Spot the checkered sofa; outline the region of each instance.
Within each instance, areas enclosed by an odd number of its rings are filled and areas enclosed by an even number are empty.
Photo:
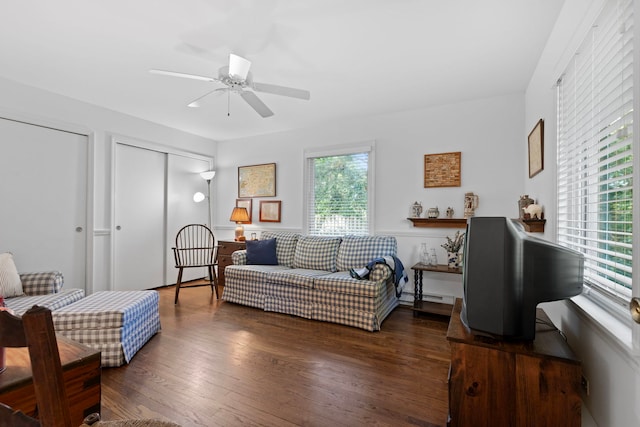
[[[24,296],[13,297],[5,299],[6,305],[14,311],[17,315],[21,315],[34,305],[43,306],[53,311],[77,301],[83,298],[85,294],[84,290],[71,288],[67,289],[63,289],[64,282],[62,273],[58,271],[47,271],[49,272],[27,273],[20,274]]]
[[[366,281],[350,277],[349,269],[360,269],[375,258],[397,255],[397,242],[393,236],[352,236],[334,237],[306,236],[292,233],[262,232],[261,239],[275,238],[278,265],[246,265],[246,249],[232,253],[233,265],[225,267],[225,285],[223,295],[225,301],[256,307],[264,310],[289,314],[311,319],[343,324],[371,331],[379,330],[382,322],[399,303],[391,268],[385,264],[376,264]]]

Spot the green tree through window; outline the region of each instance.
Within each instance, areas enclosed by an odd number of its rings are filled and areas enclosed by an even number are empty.
[[[321,157],[311,159],[313,182],[312,190],[313,194],[309,225],[311,234],[332,235],[357,234],[363,235],[368,234],[368,196],[369,152]]]

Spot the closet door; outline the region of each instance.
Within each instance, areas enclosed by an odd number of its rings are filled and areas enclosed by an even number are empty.
[[[118,290],[137,290],[155,288],[163,285],[165,281],[165,192],[166,154],[152,150],[116,143],[115,152],[114,251],[114,278],[113,289]]]
[[[0,252],[12,251],[19,272],[28,272],[59,269],[64,275],[66,288],[86,288],[87,190],[88,136],[0,118]]]

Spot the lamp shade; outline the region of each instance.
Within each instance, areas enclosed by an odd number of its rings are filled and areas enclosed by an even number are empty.
[[[230,221],[237,222],[235,223],[244,222],[248,222],[250,219],[246,208],[242,207],[235,207],[232,212],[230,219]]]
[[[216,173],[217,172],[212,170],[210,171],[201,172],[200,175],[203,179],[208,180],[212,180]]]

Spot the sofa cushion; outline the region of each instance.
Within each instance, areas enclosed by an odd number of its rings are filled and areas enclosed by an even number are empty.
[[[230,265],[225,268],[224,272],[225,278],[225,284],[230,280],[238,280],[244,282],[248,282],[265,283],[271,273],[284,270],[286,271],[291,269],[288,267],[277,265]]]
[[[351,278],[348,272],[341,271],[319,277],[314,280],[314,285],[315,289],[332,293],[363,296],[366,297],[374,297],[379,294],[380,283],[372,281],[355,279]]]
[[[275,237],[270,239],[260,240],[250,240],[246,241],[246,263],[250,265],[278,265],[278,260],[276,254],[276,241]]]
[[[0,254],[0,295],[6,298],[11,297],[19,296],[24,294],[20,277],[14,262],[12,254],[8,252]]]
[[[301,236],[298,240],[295,253],[293,267],[298,268],[317,270],[322,270],[332,272],[336,272],[336,258],[341,241],[341,237],[305,236]]]
[[[336,262],[336,267],[338,271],[347,271],[351,268],[357,269],[363,267],[371,260],[379,257],[397,254],[397,242],[394,236],[355,236],[351,235],[342,237],[342,242],[338,251]]]
[[[298,239],[300,235],[299,234],[284,232],[275,232],[265,231],[261,233],[261,240],[275,238],[276,240],[276,253],[278,261],[278,264],[283,265],[288,267],[292,267],[294,263],[294,256]]]
[[[6,300],[6,305],[14,311],[18,316],[23,314],[34,305],[42,306],[54,311],[84,298],[85,294],[84,289],[77,289],[71,288],[69,289],[64,289],[57,293],[32,296],[23,296],[12,298]]]
[[[267,276],[267,283],[280,285],[313,288],[315,278],[329,274],[329,272],[320,270],[300,269],[293,268],[295,269],[291,269],[273,272]]]

